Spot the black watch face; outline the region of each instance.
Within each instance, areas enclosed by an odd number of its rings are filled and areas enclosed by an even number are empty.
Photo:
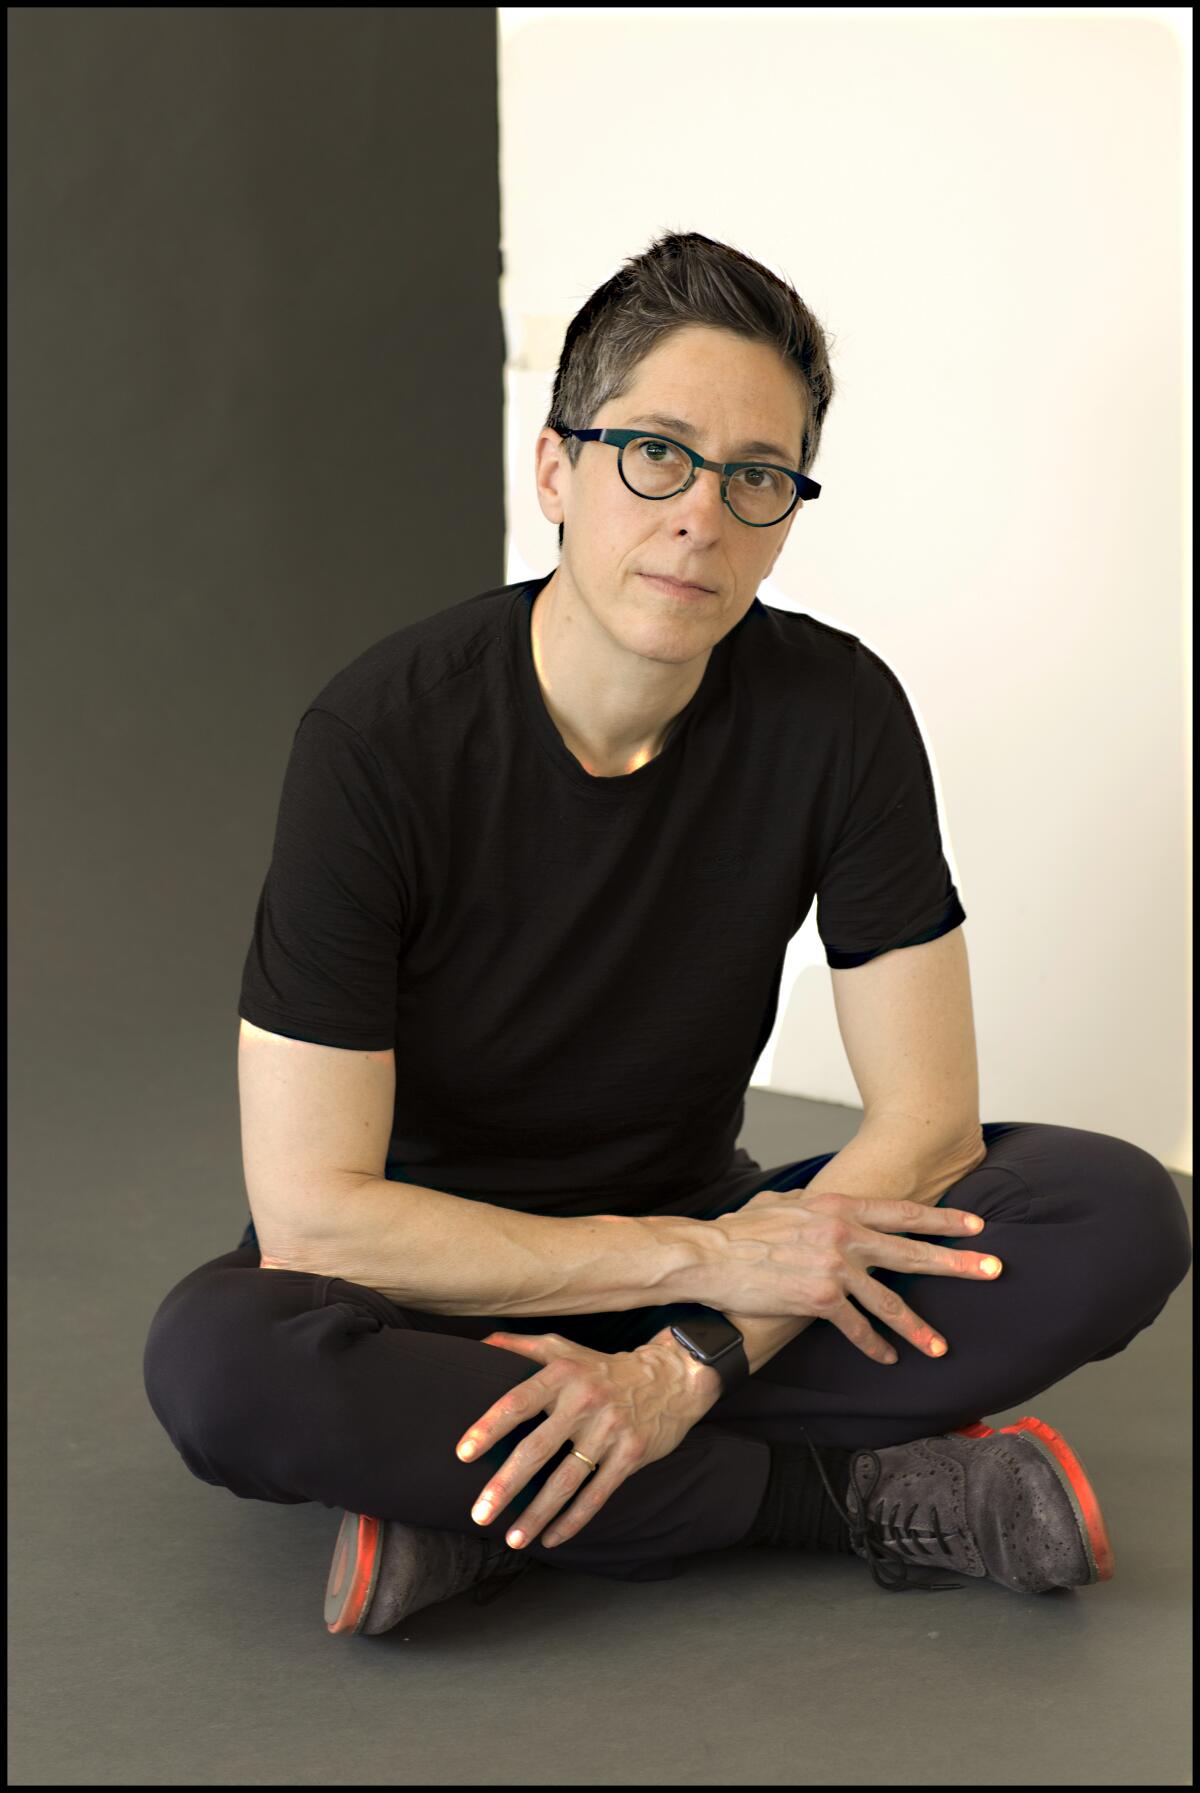
[[[702,1315],[687,1320],[681,1328],[692,1342],[710,1359],[715,1358],[736,1342],[736,1330],[730,1322],[718,1316]]]

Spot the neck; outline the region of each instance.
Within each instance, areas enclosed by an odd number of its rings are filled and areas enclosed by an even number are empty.
[[[567,748],[591,776],[625,776],[656,757],[666,746],[679,715],[701,685],[711,648],[699,658],[679,663],[658,661],[628,649],[599,624],[585,604],[571,598],[556,572],[534,601],[531,616],[531,645],[534,665],[545,707]]]

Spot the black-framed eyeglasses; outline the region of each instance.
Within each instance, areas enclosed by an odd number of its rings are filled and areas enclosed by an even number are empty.
[[[737,519],[752,527],[769,527],[784,521],[799,500],[816,499],[822,487],[799,471],[761,461],[718,463],[705,459],[697,451],[669,437],[640,430],[611,428],[581,430],[552,426],[561,437],[606,443],[618,448],[618,470],[623,483],[635,495],[658,502],[688,490],[701,470],[714,471],[720,478],[722,499]],[[627,450],[636,445],[627,462]]]

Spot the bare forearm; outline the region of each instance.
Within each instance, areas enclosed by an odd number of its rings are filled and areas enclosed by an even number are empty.
[[[702,1300],[711,1283],[712,1229],[691,1217],[537,1216],[382,1177],[353,1180],[331,1195],[320,1232],[281,1260],[263,1261],[263,1268],[293,1268],[373,1287],[401,1305],[440,1314],[527,1316],[625,1311],[649,1304]]]
[[[890,1119],[864,1122],[858,1133],[807,1185],[806,1194],[832,1190],[851,1195],[871,1195],[913,1200],[932,1206],[948,1188],[987,1156],[983,1143],[927,1158],[922,1154],[922,1130],[918,1124]],[[751,1375],[814,1322],[814,1316],[771,1318],[725,1314],[742,1332]]]

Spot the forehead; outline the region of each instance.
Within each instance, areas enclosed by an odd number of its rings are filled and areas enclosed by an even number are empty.
[[[605,421],[630,427],[652,425],[695,447],[720,448],[732,456],[764,455],[792,466],[801,450],[807,403],[801,378],[772,345],[747,340],[715,326],[698,325],[679,328],[661,341],[642,361],[624,401],[614,401],[622,413]],[[705,394],[714,392],[728,402],[731,429],[741,426],[753,434],[720,444],[707,438]]]

